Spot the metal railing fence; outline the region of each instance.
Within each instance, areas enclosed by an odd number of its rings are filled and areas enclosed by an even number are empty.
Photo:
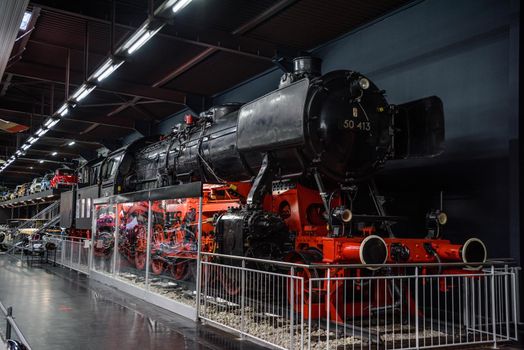
[[[25,346],[28,350],[32,349],[24,335],[22,333],[14,318],[13,313],[13,307],[5,307],[0,301],[0,310],[3,316],[2,317],[5,321],[5,340],[16,339]]]
[[[202,253],[201,268],[201,293],[198,314],[202,320],[281,349],[417,349],[482,344],[494,344],[517,339],[518,280],[516,267],[486,263],[483,268],[472,268],[459,263],[421,266],[406,264],[393,267],[386,265],[377,270],[369,270],[363,265],[314,265],[294,264],[207,253]],[[432,266],[439,269],[427,270]]]
[[[89,274],[89,267],[91,252],[90,243],[89,239],[73,237],[52,236],[46,239],[55,243],[57,251],[56,258],[56,263],[63,266],[85,274]]]

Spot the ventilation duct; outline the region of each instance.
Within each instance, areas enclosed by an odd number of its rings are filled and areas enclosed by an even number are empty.
[[[9,60],[10,55],[16,39],[17,34],[20,30],[20,26],[26,10],[29,0],[10,0],[6,1],[2,0],[0,3],[0,82],[1,80]]]

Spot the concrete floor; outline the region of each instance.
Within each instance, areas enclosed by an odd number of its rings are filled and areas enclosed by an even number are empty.
[[[103,350],[116,349],[120,350],[137,349],[239,349],[264,349],[248,341],[241,341],[210,327],[201,325],[122,293],[89,279],[85,276],[62,268],[30,268],[21,265],[20,261],[0,254],[0,300],[7,306],[13,306],[14,315],[18,324],[34,350]]]
[[[248,341],[241,341],[214,328],[198,324],[89,279],[85,276],[66,269],[47,266],[43,268],[29,268],[18,260],[4,255],[0,255],[0,300],[7,306],[13,306],[15,318],[34,350],[78,350],[91,349],[95,350],[168,349],[199,349],[203,350],[220,349],[243,350],[247,349],[260,350],[264,348]],[[520,333],[520,343],[506,343],[500,347],[508,350],[524,349],[522,341],[524,334]],[[4,323],[0,319],[0,327],[4,327]]]

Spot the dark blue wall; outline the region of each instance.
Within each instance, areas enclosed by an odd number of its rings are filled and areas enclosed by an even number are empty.
[[[314,54],[323,59],[323,72],[338,69],[351,69],[367,74],[379,87],[386,89],[389,103],[400,103],[431,95],[438,95],[444,101],[446,130],[446,150],[444,154],[431,160],[392,162],[378,180],[382,190],[396,199],[388,208],[392,213],[418,209],[421,216],[426,209],[436,206],[439,191],[444,190],[444,207],[451,218],[445,237],[459,241],[471,236],[478,236],[487,242],[491,256],[503,256],[520,257],[518,148],[519,54],[519,37],[520,5],[518,0],[425,0],[413,4],[314,50]],[[282,72],[275,69],[214,97],[215,104],[226,102],[246,102],[274,89]],[[168,132],[179,115],[160,125],[159,131]]]

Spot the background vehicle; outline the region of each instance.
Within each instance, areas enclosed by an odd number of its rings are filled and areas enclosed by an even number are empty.
[[[61,186],[71,186],[75,185],[78,181],[78,179],[76,175],[74,170],[66,168],[61,168],[56,170],[54,176],[50,181],[50,187],[53,188],[58,188]]]
[[[54,177],[54,173],[48,173],[42,178],[41,183],[41,191],[45,191],[50,189],[51,188],[50,183],[51,179]]]
[[[24,186],[24,192],[23,196],[26,196],[31,194],[30,190],[31,184],[32,183],[25,183]]]
[[[33,194],[41,191],[41,186],[42,178],[40,177],[33,179],[33,181],[30,186],[30,193]]]
[[[25,184],[21,184],[23,185],[18,185],[15,189],[14,194],[15,192],[15,197],[21,197],[25,195]]]

